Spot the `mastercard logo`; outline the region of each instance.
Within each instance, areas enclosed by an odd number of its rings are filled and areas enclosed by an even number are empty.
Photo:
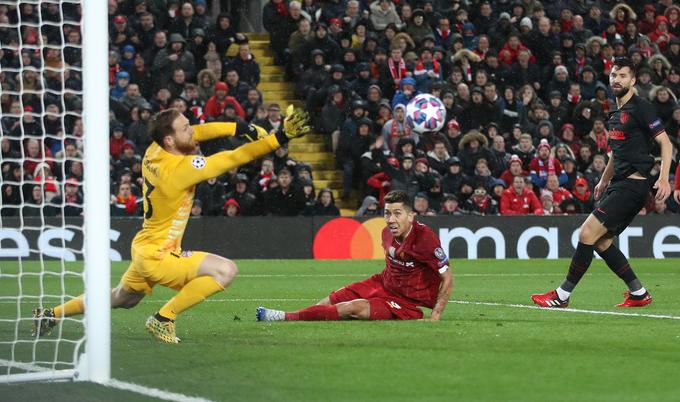
[[[319,229],[315,236],[313,246],[313,254],[315,259],[384,259],[384,252],[381,243],[381,235],[385,225],[384,218],[373,218],[362,223],[349,218],[337,218],[326,223]]]

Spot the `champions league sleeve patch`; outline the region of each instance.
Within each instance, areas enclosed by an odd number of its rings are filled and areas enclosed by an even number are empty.
[[[441,262],[445,262],[448,261],[448,258],[441,247],[439,247],[435,249],[434,254],[437,259]]]
[[[192,159],[191,163],[194,168],[199,170],[204,168],[206,164],[206,161],[204,157],[200,156],[197,156]]]
[[[661,121],[662,120],[658,118],[651,122],[648,127],[653,133],[657,133],[659,132],[663,129],[663,125]]]

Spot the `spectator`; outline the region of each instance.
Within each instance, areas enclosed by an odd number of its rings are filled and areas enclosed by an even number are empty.
[[[513,185],[514,181],[514,177],[518,176],[522,176],[526,175],[526,174],[523,168],[522,160],[516,155],[512,155],[510,159],[507,164],[508,168],[500,174],[500,179],[504,182],[506,187]]]
[[[576,203],[578,213],[590,213],[594,208],[594,201],[586,179],[580,176],[575,182],[574,186],[574,190],[572,191],[573,199]]]
[[[537,151],[537,156],[531,161],[529,169],[532,181],[536,185],[541,188],[545,186],[547,178],[551,174],[557,175],[559,178],[559,183],[562,184],[566,183],[567,179],[566,175],[559,160],[551,156],[551,148],[547,140],[543,139],[539,145]]]
[[[242,82],[252,87],[258,87],[260,80],[260,70],[259,65],[250,51],[249,43],[244,43],[239,45],[238,55],[230,62],[228,63],[228,67],[225,67],[226,72],[233,68],[237,72],[238,76]]]
[[[172,34],[178,34],[185,38],[189,38],[193,30],[199,28],[204,28],[200,21],[195,18],[195,11],[192,2],[186,1],[182,3],[181,8],[180,15],[174,18],[173,22],[170,24],[169,31],[171,34],[171,43],[172,41]]]
[[[362,118],[357,123],[357,130],[353,133],[347,133],[340,139],[336,154],[337,164],[343,168],[343,199],[346,199],[357,182],[357,178],[361,175],[361,158],[364,153],[382,147],[382,140],[381,136],[377,142],[371,131],[372,123],[368,118]]]
[[[225,202],[223,209],[224,213],[224,216],[229,217],[235,217],[240,215],[240,207],[239,203],[235,199],[231,198]]]
[[[186,41],[182,35],[178,33],[174,33],[170,35],[169,46],[158,51],[153,60],[153,64],[150,71],[157,77],[158,84],[167,82],[170,78],[173,71],[180,69],[184,71],[187,79],[192,80],[195,76],[196,72],[194,56],[186,50]]]
[[[246,175],[242,173],[236,175],[234,186],[234,190],[226,194],[224,198],[228,200],[233,199],[238,203],[240,215],[247,216],[256,215],[258,211],[256,210],[257,202],[255,195],[248,191],[248,179]]]
[[[457,197],[452,194],[444,194],[444,200],[441,211],[440,210],[439,215],[460,216],[464,215],[467,212],[461,209],[460,209]]]
[[[513,185],[502,193],[500,207],[500,213],[503,215],[524,215],[528,214],[543,215],[541,204],[534,193],[526,188],[525,176],[514,176]]]
[[[376,31],[384,31],[389,24],[401,25],[401,21],[399,16],[396,11],[394,4],[389,0],[379,0],[372,3],[370,7],[371,16],[370,17],[372,25]]]
[[[239,103],[244,102],[247,98],[248,93],[250,89],[250,86],[244,82],[240,80],[239,74],[237,70],[233,68],[226,71],[226,83],[228,86],[228,95],[235,98]]]
[[[282,216],[295,216],[300,214],[304,207],[304,199],[301,191],[291,187],[292,178],[291,173],[288,169],[283,169],[278,174],[277,181],[278,185],[276,188],[268,190],[265,194],[265,211],[267,215]]]
[[[196,193],[195,198],[201,201],[201,215],[210,216],[217,216],[221,214],[225,198],[225,188],[223,184],[218,182],[216,178],[212,178],[199,184],[196,188]]]
[[[143,201],[131,193],[131,187],[130,183],[120,183],[116,197],[112,197],[111,210],[111,216],[141,216],[141,211],[139,204]]]
[[[340,212],[335,203],[331,190],[326,188],[319,190],[318,198],[314,204],[312,208],[311,207],[306,215],[321,216],[340,216]]]
[[[216,44],[218,54],[224,56],[227,52],[227,51],[232,44],[237,42],[238,35],[232,25],[232,17],[226,13],[220,13],[217,17],[215,24],[210,26],[207,31],[207,40]]]
[[[460,141],[460,150],[458,156],[462,164],[463,174],[472,175],[478,159],[483,158],[488,162],[493,160],[493,156],[488,148],[488,141],[487,137],[477,131],[474,130],[467,133]],[[489,165],[490,169],[495,169],[495,165]]]
[[[64,188],[64,193],[55,195],[49,202],[54,205],[53,207],[56,216],[60,216],[69,217],[82,215],[83,197],[79,190],[79,182],[74,179],[67,179]]]
[[[380,163],[384,170],[391,179],[391,186],[392,190],[401,190],[407,192],[412,197],[418,192],[424,179],[421,174],[417,173],[415,170],[415,159],[413,154],[407,153],[403,155],[400,161],[400,167],[397,168],[389,164],[382,153],[379,153],[380,158]]]
[[[270,35],[270,48],[275,53],[275,57],[274,61],[276,65],[280,65],[284,64],[284,56],[283,51],[293,30],[290,30],[290,15],[293,11],[297,12],[299,21],[300,15],[300,3],[296,1],[290,4],[291,13],[286,6],[286,2],[282,0],[270,0],[263,8],[262,20],[264,27]]]
[[[557,206],[552,193],[548,191],[544,190],[541,193],[540,199],[543,213],[543,215],[556,215],[561,214],[561,210],[559,206]]]
[[[498,215],[498,204],[487,192],[487,186],[481,184],[476,186],[473,195],[467,199],[463,208],[468,213],[474,215]]]
[[[246,118],[245,112],[237,100],[233,97],[227,95],[228,91],[227,83],[217,82],[214,88],[214,95],[207,100],[205,108],[205,115],[214,119],[220,116],[223,112],[226,106],[229,105],[233,106],[238,116],[242,119]]]
[[[283,117],[281,113],[281,107],[276,103],[270,103],[267,108],[267,117],[264,119],[254,119],[252,123],[258,125],[266,130],[271,134],[274,134],[278,132],[283,132]]]
[[[436,216],[435,210],[429,207],[429,200],[428,195],[422,192],[418,192],[414,197],[413,206],[414,213],[415,211],[418,216]]]
[[[559,206],[563,201],[572,197],[570,192],[559,185],[559,180],[556,174],[549,174],[547,178],[546,184],[545,188],[542,193],[550,192],[554,205]]]
[[[355,215],[357,217],[365,217],[378,216],[382,214],[379,204],[375,197],[370,196],[366,196],[363,200],[360,207]]]
[[[130,81],[130,76],[128,72],[124,71],[121,71],[116,74],[116,84],[112,90],[111,88],[111,97],[116,100],[121,99],[126,92]]]

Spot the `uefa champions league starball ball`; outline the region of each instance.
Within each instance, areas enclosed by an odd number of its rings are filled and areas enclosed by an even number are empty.
[[[443,102],[438,98],[429,94],[419,94],[409,101],[406,107],[406,124],[414,131],[420,134],[428,132],[437,132],[443,128],[446,116],[446,111]]]

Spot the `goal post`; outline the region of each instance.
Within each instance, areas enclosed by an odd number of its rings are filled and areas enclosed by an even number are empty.
[[[72,380],[106,383],[111,377],[110,314],[110,229],[108,15],[108,1],[102,0],[0,0],[0,61],[6,64],[0,66],[0,95],[2,99],[0,138],[2,142],[2,201],[0,209],[0,383]],[[75,298],[84,289],[85,316],[65,317],[49,336],[31,335],[32,309],[53,307]],[[68,186],[76,186],[82,198],[69,193]],[[83,168],[77,179],[73,175],[76,163]],[[77,31],[80,39],[74,42],[66,35]],[[82,207],[82,217],[66,212]],[[77,146],[77,154],[70,154],[67,145]]]
[[[83,0],[83,45],[82,49],[83,63],[83,81],[84,171],[84,249],[85,271],[85,325],[86,341],[85,354],[82,358],[79,379],[97,382],[107,382],[110,378],[110,335],[111,331],[110,314],[110,273],[109,242],[110,221],[109,200],[110,186],[109,163],[109,103],[108,70],[108,2],[104,0]]]

